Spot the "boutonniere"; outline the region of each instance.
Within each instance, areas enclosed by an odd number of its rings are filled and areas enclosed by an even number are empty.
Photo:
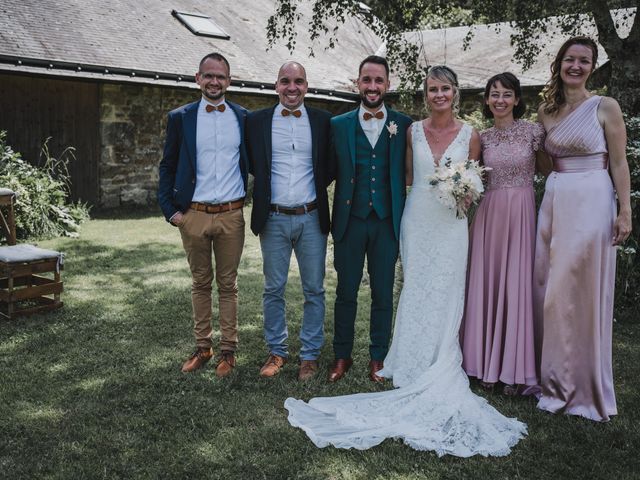
[[[391,121],[386,127],[389,133],[390,138],[397,134],[398,130],[398,127],[395,121]]]

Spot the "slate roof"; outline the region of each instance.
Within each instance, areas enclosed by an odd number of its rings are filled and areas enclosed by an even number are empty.
[[[299,31],[296,50],[292,57],[283,44],[266,52],[266,21],[274,10],[274,0],[2,0],[0,7],[0,70],[36,72],[75,77],[99,77],[107,80],[149,82],[175,85],[177,76],[190,81],[203,55],[217,50],[228,58],[235,83],[246,82],[247,86],[259,90],[262,83],[273,84],[279,65],[291,58],[300,61],[307,69],[310,90],[317,89],[352,91],[360,60],[378,49],[380,42],[358,19],[350,19],[338,38],[339,48],[326,51],[320,45],[314,57],[308,57],[309,38],[305,31]],[[208,15],[230,35],[230,40],[194,35],[171,13],[173,9],[184,12]],[[303,16],[310,17],[310,6],[303,3],[300,7]],[[137,71],[137,78],[130,74]]]
[[[182,80],[184,86],[193,86],[193,75],[202,56],[216,50],[229,58],[233,80],[231,90],[241,87],[257,93],[265,88],[270,91],[280,64],[289,59],[299,60],[307,69],[310,91],[326,97],[335,95],[353,99],[354,84],[360,59],[380,51],[381,41],[356,18],[350,18],[338,34],[338,48],[325,50],[326,39],[320,39],[313,58],[308,56],[310,41],[304,28],[311,15],[309,2],[302,2],[299,7],[304,20],[299,23],[296,50],[292,57],[282,43],[267,52],[266,23],[274,8],[274,0],[2,0],[0,7],[0,71],[15,71],[56,76],[88,78],[175,86]],[[424,45],[424,61],[430,64],[447,64],[456,70],[463,88],[483,88],[487,78],[498,72],[511,71],[519,77],[523,86],[539,86],[545,84],[549,75],[549,64],[566,36],[543,37],[543,49],[535,65],[525,72],[513,59],[514,49],[510,44],[511,27],[506,23],[474,27],[475,36],[468,50],[462,48],[464,38],[471,27],[458,27],[407,33],[407,38]],[[199,13],[212,17],[232,38],[226,40],[194,35],[171,13],[174,9],[182,12]],[[597,39],[595,27],[585,15],[583,33]],[[619,28],[620,35],[627,35],[629,26],[622,23]],[[600,66],[607,61],[606,53],[600,48]],[[392,88],[398,84],[392,77]]]
[[[512,59],[516,49],[510,45],[510,36],[515,30],[507,23],[479,25],[474,27],[456,27],[407,33],[406,36],[412,41],[424,46],[424,61],[430,65],[445,64],[454,69],[458,75],[462,88],[484,88],[486,82],[493,74],[509,71],[515,74],[520,80],[522,86],[540,86],[546,83],[550,75],[549,67],[561,45],[569,37],[565,35],[541,35],[542,50],[535,64],[526,71]],[[597,30],[590,16],[583,15],[581,21],[583,25],[582,34],[597,40]],[[474,29],[475,34],[468,49],[463,50],[463,41],[470,28]],[[631,23],[619,22],[618,33],[623,37],[628,35]],[[600,45],[598,67],[609,61],[606,53]],[[623,11],[613,11],[615,17],[620,18]],[[550,30],[553,30],[554,18],[549,19]]]

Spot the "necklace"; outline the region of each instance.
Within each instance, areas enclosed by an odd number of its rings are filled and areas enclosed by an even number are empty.
[[[437,136],[436,135],[434,131],[430,129],[427,129],[427,134],[428,132],[431,137],[437,145],[440,141],[440,138]]]
[[[425,125],[424,129],[427,135],[431,137],[436,145],[440,143],[441,136],[446,138],[451,133],[451,129],[456,127],[455,122],[450,125],[448,125],[443,128],[437,130],[432,127],[434,126]]]
[[[567,109],[570,113],[572,111],[579,106],[585,101],[591,97],[591,95],[587,95],[574,102],[570,102],[565,100],[565,104],[567,107]]]

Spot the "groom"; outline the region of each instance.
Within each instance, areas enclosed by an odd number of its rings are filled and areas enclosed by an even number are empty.
[[[366,256],[371,289],[370,346],[369,378],[376,383],[384,380],[376,373],[383,368],[383,360],[387,354],[391,332],[395,265],[398,257],[400,221],[405,201],[405,160],[406,132],[412,120],[407,116],[384,106],[384,98],[389,86],[389,65],[383,57],[370,56],[361,61],[357,84],[361,99],[360,108],[332,119],[331,126],[335,149],[329,174],[336,178],[332,223],[332,233],[334,241],[334,263],[338,278],[334,316],[335,328],[333,345],[335,360],[329,374],[329,382],[335,382],[342,378],[352,365],[351,355],[354,341],[354,326],[357,308],[357,297]]]

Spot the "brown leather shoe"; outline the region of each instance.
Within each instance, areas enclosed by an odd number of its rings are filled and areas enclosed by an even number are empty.
[[[377,375],[377,372],[383,369],[383,361],[379,360],[371,360],[369,363],[369,377],[371,381],[378,383],[384,382],[385,378]]]
[[[213,352],[212,348],[204,348],[198,347],[194,353],[183,363],[182,368],[182,372],[186,373],[194,371],[203,367],[213,356]]]
[[[351,358],[347,359],[335,359],[335,360],[329,372],[328,381],[331,382],[335,382],[339,380],[344,377],[344,376],[352,366],[353,362]]]
[[[317,360],[302,360],[300,366],[298,376],[298,381],[305,381],[310,379],[315,376],[318,370],[319,366]]]
[[[234,352],[230,351],[223,351],[220,357],[217,362],[216,371],[216,377],[221,378],[228,376],[232,371],[236,364]]]
[[[278,374],[281,368],[283,367],[287,360],[286,358],[273,354],[270,354],[268,358],[262,367],[259,374],[263,377],[272,377]]]

